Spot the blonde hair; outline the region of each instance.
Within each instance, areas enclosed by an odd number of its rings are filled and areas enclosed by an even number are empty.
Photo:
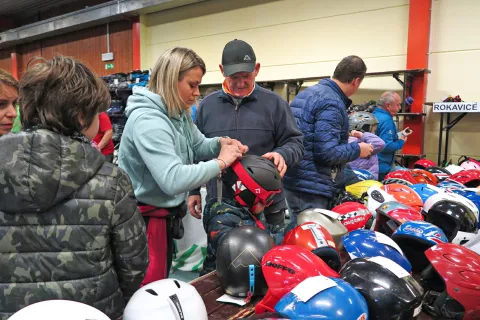
[[[3,69],[0,69],[0,94],[4,93],[3,92],[3,86],[9,86],[15,88],[17,91],[18,89],[18,81],[9,73]]]
[[[178,91],[178,82],[181,81],[186,71],[199,66],[205,75],[206,69],[204,61],[191,49],[180,47],[175,47],[166,51],[157,61],[152,71],[149,83],[149,90],[159,95],[163,98],[169,117],[173,117],[182,113],[184,109],[185,102],[180,98]]]

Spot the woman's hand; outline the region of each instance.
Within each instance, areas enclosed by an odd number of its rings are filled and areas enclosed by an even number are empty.
[[[240,149],[237,145],[231,144],[227,144],[222,146],[219,154],[217,160],[222,171],[227,168],[231,166],[236,160],[241,158],[242,157],[242,153]]]
[[[238,140],[225,137],[221,137],[223,138],[220,138],[220,143],[221,147],[228,145],[233,145],[237,146],[241,153],[244,154],[247,152],[248,152],[248,146],[244,145],[239,141]]]

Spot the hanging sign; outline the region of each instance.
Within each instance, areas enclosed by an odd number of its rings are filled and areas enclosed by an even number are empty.
[[[440,102],[438,103],[434,103],[433,106],[433,112],[442,113],[448,113],[446,112],[455,113],[471,113],[480,112],[480,102]]]

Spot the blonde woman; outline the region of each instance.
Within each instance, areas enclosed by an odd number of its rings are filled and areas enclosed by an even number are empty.
[[[189,110],[199,95],[199,86],[206,69],[204,62],[194,51],[186,48],[175,47],[166,51],[158,60],[152,72],[148,88],[134,87],[132,96],[128,99],[126,111],[128,119],[124,129],[119,155],[119,166],[127,172],[131,177],[140,210],[146,220],[150,261],[149,267],[143,284],[168,277],[173,255],[173,237],[182,238],[181,219],[186,212],[185,199],[189,190],[199,187],[218,175],[249,149],[238,141],[227,137],[209,139],[204,137],[192,122]],[[215,159],[194,164],[194,160]]]

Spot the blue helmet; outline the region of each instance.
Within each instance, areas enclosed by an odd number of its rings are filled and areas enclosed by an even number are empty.
[[[456,188],[452,189],[451,190],[451,191],[464,197],[472,202],[477,208],[480,212],[480,194],[477,194],[478,190],[474,188],[467,188],[463,189]],[[478,219],[479,221],[478,226],[480,229],[480,218]]]
[[[342,237],[343,244],[351,259],[360,258],[367,258],[379,256],[382,256],[395,262],[409,272],[411,271],[412,267],[410,263],[404,255],[400,247],[389,237],[381,233],[369,230],[359,229],[351,232]]]
[[[376,180],[374,175],[369,171],[364,169],[354,169],[353,171],[357,177],[360,181],[372,180]]]
[[[461,183],[451,180],[445,180],[437,184],[437,187],[447,190],[463,189],[467,188],[462,184]]]
[[[444,190],[438,187],[427,184],[415,184],[410,186],[420,197],[421,198],[423,203],[430,197],[440,192],[444,192]]]
[[[368,319],[368,307],[364,297],[351,285],[342,279],[336,278],[330,278],[322,276],[317,276],[305,280],[284,296],[280,300],[275,306],[275,311],[292,319],[337,319],[340,314],[342,319],[360,319],[364,320]],[[303,296],[301,291],[302,287],[310,288],[318,288],[318,291],[311,296]]]

